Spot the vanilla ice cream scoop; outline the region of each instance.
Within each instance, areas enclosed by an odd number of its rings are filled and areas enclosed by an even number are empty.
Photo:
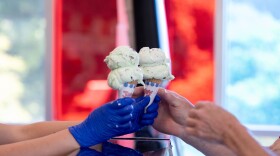
[[[171,74],[170,69],[167,63],[168,63],[168,61],[165,56],[164,52],[162,52],[162,50],[158,48],[154,48],[150,49],[147,47],[143,47],[145,48],[140,49],[139,54],[140,58],[139,67],[142,69],[143,73],[143,78],[146,79],[153,79],[170,80],[174,79],[174,76]]]
[[[132,66],[138,66],[139,62],[139,54],[131,48],[128,46],[120,46],[116,48],[103,60],[105,61],[109,69],[113,70],[118,68]]]
[[[113,70],[109,73],[107,80],[108,80],[108,85],[114,89],[118,90],[122,88],[120,87],[123,87],[123,84],[130,82],[135,81],[144,85],[143,78],[143,74],[140,68],[136,66],[131,66],[127,67],[124,67]]]

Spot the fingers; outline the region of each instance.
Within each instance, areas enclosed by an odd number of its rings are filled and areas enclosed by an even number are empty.
[[[198,110],[192,108],[189,112],[188,116],[191,118],[199,118]]]
[[[144,110],[144,108],[148,105],[150,101],[150,97],[149,96],[145,96],[142,100],[137,102],[134,104],[134,108],[136,111],[140,111]]]
[[[177,107],[182,107],[182,104],[184,104],[186,108],[190,108],[194,107],[193,104],[184,97],[180,95],[175,92],[161,88],[160,88],[157,93],[160,97],[162,101],[161,104],[170,105],[168,106]]]
[[[113,109],[120,109],[128,105],[130,105],[135,102],[135,99],[131,98],[123,98],[113,101],[113,103],[108,105],[110,106],[109,107]]]
[[[159,95],[156,95],[153,102],[156,103],[160,102],[160,100],[161,100]]]
[[[163,99],[165,99],[167,90],[163,88],[159,88],[158,92],[156,93]]]
[[[187,121],[187,126],[190,127],[197,127],[199,122],[197,119],[189,118],[187,118],[186,123]]]
[[[152,125],[154,123],[154,119],[152,120],[141,120],[140,124],[141,122],[141,125],[145,126]]]
[[[128,115],[131,114],[134,108],[134,106],[132,105],[127,105],[129,106],[125,106],[124,108],[116,110],[115,113],[120,116]]]
[[[153,103],[147,108],[146,113],[149,113],[157,111],[159,107],[159,104],[157,103]]]
[[[144,96],[141,96],[137,98],[136,97],[135,101],[138,102],[142,100],[143,100]]]
[[[129,122],[132,121],[133,116],[131,115],[133,114],[130,114],[120,117],[121,119],[117,122],[120,124],[124,124]]]
[[[145,126],[148,125],[152,125],[154,123],[154,119],[158,116],[158,112],[157,112],[159,105],[158,107],[158,103],[153,103],[153,104],[149,106],[145,114],[144,113],[141,119],[140,123]]]
[[[214,104],[212,102],[208,101],[198,101],[195,105],[196,110],[197,109],[200,109],[210,104]]]
[[[152,112],[154,113],[145,114],[142,116],[142,120],[150,120],[156,118],[158,116],[158,112]]]
[[[123,130],[121,129],[125,130],[129,129],[133,126],[132,125],[131,121],[127,122],[123,124],[119,124],[115,126],[117,127],[114,128],[118,129]]]

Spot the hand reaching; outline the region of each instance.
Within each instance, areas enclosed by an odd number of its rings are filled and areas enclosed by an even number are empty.
[[[91,112],[89,116],[80,124],[69,128],[70,132],[82,148],[83,147],[88,147],[104,142],[113,137],[122,135],[134,132],[145,126],[153,123],[154,119],[157,115],[157,111],[159,99],[158,100],[154,100],[153,104],[149,108],[149,112],[144,115],[144,109],[148,104],[151,98],[147,97],[141,97],[136,100],[132,98],[125,98],[119,99],[110,103],[108,103]]]
[[[155,129],[161,132],[168,134],[174,135],[180,137],[185,134],[185,128],[187,124],[186,121],[187,115],[188,117],[188,112],[194,107],[187,99],[181,96],[174,92],[167,90],[163,89],[159,89],[158,94],[160,96],[161,100],[159,104],[158,115],[153,126]]]

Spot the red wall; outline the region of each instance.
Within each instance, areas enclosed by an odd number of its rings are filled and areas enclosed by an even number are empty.
[[[213,89],[214,69],[213,52],[214,38],[213,34],[214,26],[214,14],[215,0],[195,0],[197,1],[189,0],[166,0],[167,21],[169,34],[170,49],[172,61],[172,70],[176,78],[171,82],[168,88],[175,91],[184,96],[194,103],[199,100],[213,100]]]
[[[91,111],[104,103],[115,99],[115,92],[108,87],[106,81],[109,71],[106,65],[103,61],[110,51],[115,47],[117,12],[116,1],[110,1],[110,3],[103,0],[59,0],[55,3],[57,8],[55,17],[56,21],[56,28],[55,38],[57,47],[55,51],[56,57],[56,72],[55,76],[56,82],[55,88],[56,92],[56,98],[55,105],[56,109],[55,118],[60,120],[67,119],[80,119],[86,117],[89,113]]]

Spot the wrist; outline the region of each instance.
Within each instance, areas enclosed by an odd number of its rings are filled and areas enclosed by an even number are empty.
[[[83,123],[75,126],[72,126],[68,128],[69,133],[70,133],[79,145],[81,147],[88,147],[93,146],[97,144],[102,142],[100,137],[94,135],[96,131],[92,128],[89,130]]]

